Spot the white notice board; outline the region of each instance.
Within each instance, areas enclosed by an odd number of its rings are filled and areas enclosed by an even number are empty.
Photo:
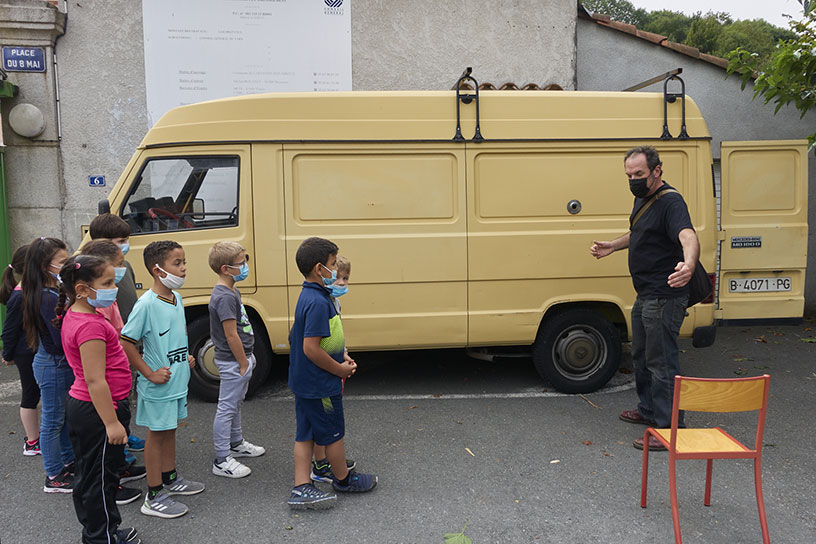
[[[148,121],[151,127],[167,111],[177,106],[224,97],[276,91],[328,91],[351,90],[351,0],[142,0]]]

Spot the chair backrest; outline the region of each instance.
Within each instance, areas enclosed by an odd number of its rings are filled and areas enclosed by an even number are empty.
[[[675,383],[677,397],[677,409],[684,410],[706,412],[740,412],[758,410],[763,410],[767,401],[767,392],[770,376],[766,374],[761,376],[745,378],[727,379],[713,379],[676,376]]]

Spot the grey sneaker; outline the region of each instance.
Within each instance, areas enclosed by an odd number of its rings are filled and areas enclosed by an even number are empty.
[[[172,499],[165,491],[160,491],[152,501],[146,498],[140,509],[142,513],[149,516],[153,516],[168,519],[176,518],[182,516],[188,512],[187,506]]]
[[[205,488],[204,484],[188,480],[182,477],[178,477],[171,485],[164,484],[164,490],[170,495],[194,495],[203,492]]]
[[[230,453],[234,458],[245,457],[257,457],[263,455],[265,452],[265,448],[253,444],[245,440],[243,440],[241,444],[234,448],[230,446]]]
[[[303,484],[292,489],[288,502],[289,506],[293,509],[299,510],[304,509],[324,509],[331,508],[335,503],[337,498],[335,494],[326,493],[309,484]]]

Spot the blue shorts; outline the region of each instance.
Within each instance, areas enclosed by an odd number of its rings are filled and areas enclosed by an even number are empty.
[[[152,431],[158,431],[173,430],[178,427],[178,421],[187,417],[187,396],[176,399],[156,401],[145,399],[142,395],[138,395],[137,402],[137,408],[135,422],[137,425],[146,427]]]
[[[316,399],[295,397],[295,405],[297,425],[296,442],[304,442],[312,440],[318,445],[323,446],[329,445],[343,438],[345,433],[344,415],[341,394],[328,398]]]

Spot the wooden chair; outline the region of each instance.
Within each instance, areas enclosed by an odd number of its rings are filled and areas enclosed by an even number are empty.
[[[759,517],[763,540],[765,544],[770,542],[762,492],[761,465],[762,444],[769,387],[770,375],[733,379],[710,379],[676,376],[675,381],[671,427],[667,429],[648,428],[644,434],[641,501],[641,507],[646,508],[649,446],[649,437],[653,436],[667,448],[669,455],[669,482],[673,524],[676,544],[682,543],[679,519],[676,480],[676,461],[682,459],[707,459],[707,466],[704,505],[710,506],[713,459],[726,459],[745,458],[754,460],[754,478]],[[677,429],[679,410],[707,412],[732,412],[759,411],[754,448],[750,449],[720,428]]]

